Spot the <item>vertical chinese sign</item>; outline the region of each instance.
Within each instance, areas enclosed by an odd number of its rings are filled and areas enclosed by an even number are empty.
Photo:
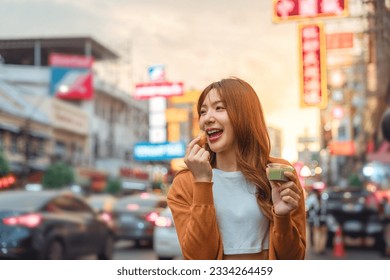
[[[51,70],[50,95],[63,99],[77,99],[75,100],[89,99],[93,99],[93,76],[92,72],[93,58],[86,56],[52,53],[49,57],[49,63]]]
[[[300,102],[301,107],[307,107],[314,106],[320,108],[326,107],[327,103],[326,55],[326,46],[325,37],[322,24],[317,23],[313,24],[303,24],[299,25],[299,46],[298,48],[299,52],[300,82],[301,87]]]

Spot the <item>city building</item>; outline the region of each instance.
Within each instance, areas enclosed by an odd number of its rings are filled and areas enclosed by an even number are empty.
[[[139,170],[147,174],[146,164],[135,161],[132,156],[132,150],[135,143],[148,140],[148,105],[146,101],[135,100],[130,94],[109,83],[92,68],[92,97],[85,99],[60,98],[52,93],[53,77],[53,68],[50,61],[52,53],[64,56],[92,58],[95,66],[107,60],[114,60],[119,58],[115,53],[89,37],[54,38],[0,39],[0,143],[11,165],[13,173],[17,175],[17,183],[22,185],[30,181],[40,181],[42,174],[52,162],[63,161],[75,167],[78,182],[97,190],[103,189],[109,177],[119,177],[121,169]],[[143,176],[144,181],[149,180]]]

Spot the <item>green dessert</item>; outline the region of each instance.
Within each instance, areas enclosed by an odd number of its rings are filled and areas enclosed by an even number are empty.
[[[267,165],[268,169],[268,178],[269,180],[282,181],[287,181],[289,180],[284,174],[285,171],[293,171],[293,167],[289,166],[290,165],[272,163]]]

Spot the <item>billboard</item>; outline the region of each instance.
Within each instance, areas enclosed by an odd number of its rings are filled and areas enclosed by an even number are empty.
[[[135,89],[135,93],[134,97],[137,99],[147,99],[155,97],[163,97],[167,98],[173,96],[179,96],[183,95],[184,91],[184,87],[183,82],[156,81],[151,81],[153,82],[141,83],[136,84]]]
[[[325,108],[327,105],[327,89],[326,66],[326,50],[325,37],[322,24],[318,23],[313,23],[309,24],[302,24],[298,26],[299,30],[299,44],[298,48],[299,52],[299,62],[300,84],[301,88],[300,97],[300,103],[301,107],[308,107],[313,106],[321,108]]]
[[[181,141],[179,142],[152,143],[146,142],[140,142],[135,144],[133,152],[134,158],[136,160],[142,161],[143,160],[149,161],[170,160],[176,158],[180,158],[184,157],[185,153],[185,147],[186,147],[184,142]]]
[[[84,56],[63,54],[51,53],[49,57],[49,64],[51,69],[50,90],[50,95],[65,99],[77,99],[75,100],[89,99],[93,98],[93,76],[92,72],[93,58]]]
[[[348,16],[348,0],[273,0],[273,21],[278,23],[287,21],[296,20],[300,20],[314,18],[339,17],[343,17]]]

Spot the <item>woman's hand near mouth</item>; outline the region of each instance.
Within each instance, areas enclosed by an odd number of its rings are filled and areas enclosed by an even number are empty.
[[[186,154],[184,160],[185,163],[192,173],[194,177],[196,182],[211,182],[212,178],[212,168],[209,162],[210,153],[203,148],[198,143],[201,139],[201,135],[199,135],[194,139],[187,145]]]

